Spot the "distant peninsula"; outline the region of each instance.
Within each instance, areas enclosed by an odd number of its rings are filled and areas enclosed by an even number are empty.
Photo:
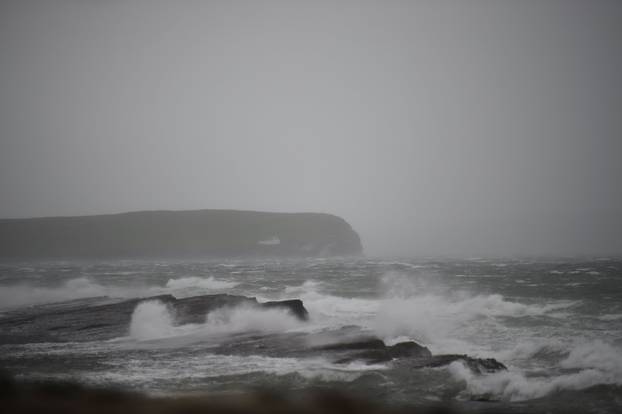
[[[104,215],[15,219],[0,219],[0,259],[57,258],[122,258],[227,257],[324,257],[358,255],[363,252],[359,236],[345,220],[334,215],[319,213],[280,213],[230,210],[194,210],[190,211],[143,211]]]

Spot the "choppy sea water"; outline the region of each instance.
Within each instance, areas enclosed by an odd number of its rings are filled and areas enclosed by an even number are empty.
[[[0,366],[17,377],[27,379],[67,379],[95,385],[122,387],[154,394],[198,392],[232,392],[258,388],[300,390],[310,387],[335,387],[391,404],[424,404],[440,401],[467,410],[488,410],[613,413],[622,411],[622,259],[588,259],[488,260],[475,258],[463,260],[399,260],[351,259],[283,261],[164,261],[13,263],[0,265],[0,330]],[[178,297],[225,293],[255,297],[260,301],[301,298],[311,317],[308,322],[300,321],[280,309],[229,308],[208,314],[202,323],[177,324],[169,307],[157,301],[139,303],[118,337],[97,341],[76,331],[69,340],[11,339],[21,317],[25,321],[61,309],[81,310],[138,297],[148,297],[168,293]],[[357,331],[379,337],[389,344],[411,339],[429,348],[434,354],[457,353],[483,358],[496,358],[507,366],[509,370],[487,374],[475,374],[458,361],[445,367],[413,369],[395,362],[368,365],[363,362],[337,363],[324,355],[287,353],[287,338],[315,338],[318,334],[342,330]],[[247,346],[257,338],[282,338],[277,355],[265,346]],[[11,332],[2,321],[11,319]]]

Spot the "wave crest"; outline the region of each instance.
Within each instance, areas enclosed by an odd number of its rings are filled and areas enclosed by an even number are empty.
[[[257,332],[268,333],[281,332],[300,327],[300,322],[286,310],[280,309],[264,309],[250,306],[224,307],[213,311],[207,314],[205,323],[197,324],[174,325],[174,315],[170,308],[160,301],[146,301],[137,305],[133,313],[130,324],[129,333],[132,338],[140,341],[185,336],[198,336],[202,338],[231,334]]]
[[[163,303],[159,301],[145,301],[137,305],[132,315],[129,331],[131,337],[140,340],[156,339],[172,335],[174,333],[173,318],[172,314],[168,307]]]
[[[622,350],[616,348],[601,341],[594,341],[582,344],[572,349],[567,357],[559,363],[561,368],[577,371],[570,373],[549,377],[535,376],[527,376],[523,373],[511,370],[483,376],[475,374],[460,362],[454,362],[447,368],[454,379],[465,383],[464,395],[473,396],[479,396],[486,395],[501,399],[512,401],[520,401],[543,397],[552,393],[564,390],[580,390],[599,385],[622,385]]]
[[[494,329],[497,325],[496,318],[516,318],[546,316],[554,317],[553,311],[574,306],[578,302],[564,301],[550,304],[529,304],[508,300],[499,294],[480,295],[472,295],[464,291],[449,291],[441,286],[437,286],[423,280],[413,280],[389,275],[382,278],[381,285],[386,292],[385,297],[381,302],[373,326],[376,333],[386,339],[403,336],[418,340],[430,345],[446,347],[467,331],[476,327]],[[463,342],[457,349],[444,349],[444,351],[464,353]]]
[[[165,286],[168,289],[185,289],[198,288],[212,290],[223,290],[232,288],[240,284],[236,282],[220,280],[216,279],[212,276],[205,278],[191,276],[193,277],[187,277],[168,280]]]

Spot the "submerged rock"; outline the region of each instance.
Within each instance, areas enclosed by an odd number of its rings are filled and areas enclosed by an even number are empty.
[[[375,364],[387,362],[394,360],[406,360],[411,368],[439,367],[448,365],[455,361],[461,361],[474,372],[479,374],[495,372],[507,369],[504,364],[492,358],[484,359],[470,357],[466,355],[455,354],[441,355],[433,355],[429,349],[413,341],[407,341],[388,346],[381,340],[377,338],[361,338],[360,340],[331,344],[316,348],[325,351],[331,351],[339,353],[336,363],[349,363],[355,361],[360,361],[370,364]]]
[[[428,358],[432,356],[430,350],[426,347],[420,345],[413,341],[409,341],[407,342],[403,342],[387,347],[389,354],[394,358]]]
[[[507,367],[502,363],[492,358],[483,359],[470,357],[464,354],[448,354],[446,355],[437,355],[433,356],[428,360],[419,365],[418,367],[439,367],[448,365],[455,361],[461,361],[472,371],[479,374],[496,372],[503,370],[507,370]]]

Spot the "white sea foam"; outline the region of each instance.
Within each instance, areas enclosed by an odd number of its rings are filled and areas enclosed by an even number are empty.
[[[385,297],[380,303],[373,327],[377,334],[386,339],[402,336],[406,336],[432,346],[435,352],[467,352],[464,348],[458,348],[466,345],[460,339],[460,332],[471,327],[483,329],[499,325],[498,318],[519,318],[533,316],[551,315],[553,311],[568,308],[577,303],[568,301],[543,304],[528,304],[507,300],[501,294],[472,295],[464,291],[449,291],[426,280],[412,280],[394,275],[388,275],[380,282],[386,292]]]
[[[216,279],[212,276],[206,278],[196,277],[187,277],[168,280],[165,286],[166,288],[175,290],[188,289],[195,289],[195,288],[211,290],[223,290],[232,288],[240,284],[236,282]]]
[[[133,313],[129,330],[130,336],[138,340],[155,339],[174,335],[175,329],[173,325],[173,317],[168,307],[160,301],[145,301],[137,305]]]
[[[142,384],[145,380],[152,381],[181,378],[188,379],[216,378],[221,376],[244,375],[255,373],[267,373],[281,376],[295,373],[308,380],[339,381],[349,382],[354,380],[367,372],[383,370],[388,366],[379,364],[369,365],[361,363],[339,364],[334,364],[323,358],[282,358],[253,355],[244,356],[238,355],[224,355],[202,354],[198,356],[191,356],[185,355],[180,358],[169,358],[161,360],[152,360],[147,364],[141,359],[112,361],[109,365],[115,368],[104,372],[95,372],[83,378],[86,383]]]
[[[308,280],[302,284],[285,288],[283,298],[294,296],[301,298],[309,311],[311,320],[308,330],[356,325],[365,330],[371,330],[388,343],[411,339],[429,346],[434,353],[459,353],[472,352],[478,355],[489,355],[493,351],[488,344],[483,347],[473,342],[473,336],[478,337],[486,344],[487,338],[500,334],[505,328],[503,318],[543,317],[560,317],[564,314],[559,310],[571,308],[578,302],[566,301],[528,304],[509,300],[498,294],[478,295],[463,291],[450,291],[444,286],[437,284],[430,277],[411,278],[395,273],[390,273],[379,279],[381,294],[380,298],[347,298],[326,293],[324,283],[314,280]]]
[[[622,314],[606,314],[598,317],[599,320],[606,321],[614,321],[621,320],[622,318]]]
[[[516,361],[520,362],[544,359],[560,359],[568,354],[569,350],[569,345],[568,341],[562,341],[558,338],[548,338],[546,339],[521,341],[511,348],[494,353],[494,357],[499,360],[506,361]]]
[[[579,345],[572,349],[567,357],[560,362],[560,367],[574,372],[551,376],[527,376],[523,372],[513,369],[488,375],[479,375],[475,374],[460,362],[454,362],[448,368],[454,379],[465,383],[464,393],[468,396],[491,395],[497,398],[512,401],[519,401],[543,397],[549,394],[563,390],[579,390],[598,385],[622,385],[622,350],[616,348],[601,341],[593,341]]]
[[[300,285],[288,286],[285,287],[284,292],[287,294],[298,294],[317,293],[321,285],[321,282],[311,279],[309,279]]]
[[[93,281],[92,279],[82,277],[68,280],[60,286],[52,287],[41,287],[24,284],[0,287],[0,303],[2,308],[10,308],[29,305],[37,305],[79,299],[104,296],[126,298],[136,296],[136,290],[117,286],[106,286]]]
[[[137,340],[148,340],[187,336],[198,336],[202,338],[238,333],[251,332],[261,332],[266,333],[281,332],[300,327],[300,322],[284,309],[264,309],[250,306],[224,307],[213,311],[207,314],[205,323],[197,324],[174,325],[174,316],[168,306],[159,301],[147,301],[137,305],[132,316],[129,331],[130,337]]]
[[[24,284],[19,284],[0,287],[0,308],[4,309],[24,306],[39,305],[95,297],[106,297],[124,299],[128,298],[152,296],[169,292],[178,293],[181,297],[189,292],[196,294],[208,293],[212,291],[220,291],[232,288],[238,285],[237,282],[221,280],[210,276],[206,278],[196,277],[187,277],[168,280],[164,286],[130,285],[120,285],[102,284],[90,278],[84,277],[69,279],[60,285],[47,287]]]
[[[560,362],[560,367],[568,369],[576,368],[581,369],[588,369],[593,368],[598,369],[604,372],[609,372],[613,374],[617,377],[617,381],[622,381],[622,349],[614,347],[600,340],[588,342],[580,344],[572,349],[567,358]]]
[[[309,312],[311,323],[308,330],[327,328],[331,327],[335,328],[347,325],[358,325],[364,327],[368,327],[369,323],[377,312],[379,303],[378,299],[354,298],[349,298],[327,294],[322,292],[323,283],[313,280],[307,280],[302,285],[285,287],[283,299],[295,296],[301,299]]]
[[[208,314],[204,328],[207,331],[211,333],[228,333],[251,332],[259,331],[262,332],[281,332],[296,328],[300,326],[301,322],[284,309],[264,309],[246,306],[239,307],[225,307],[214,311]]]

